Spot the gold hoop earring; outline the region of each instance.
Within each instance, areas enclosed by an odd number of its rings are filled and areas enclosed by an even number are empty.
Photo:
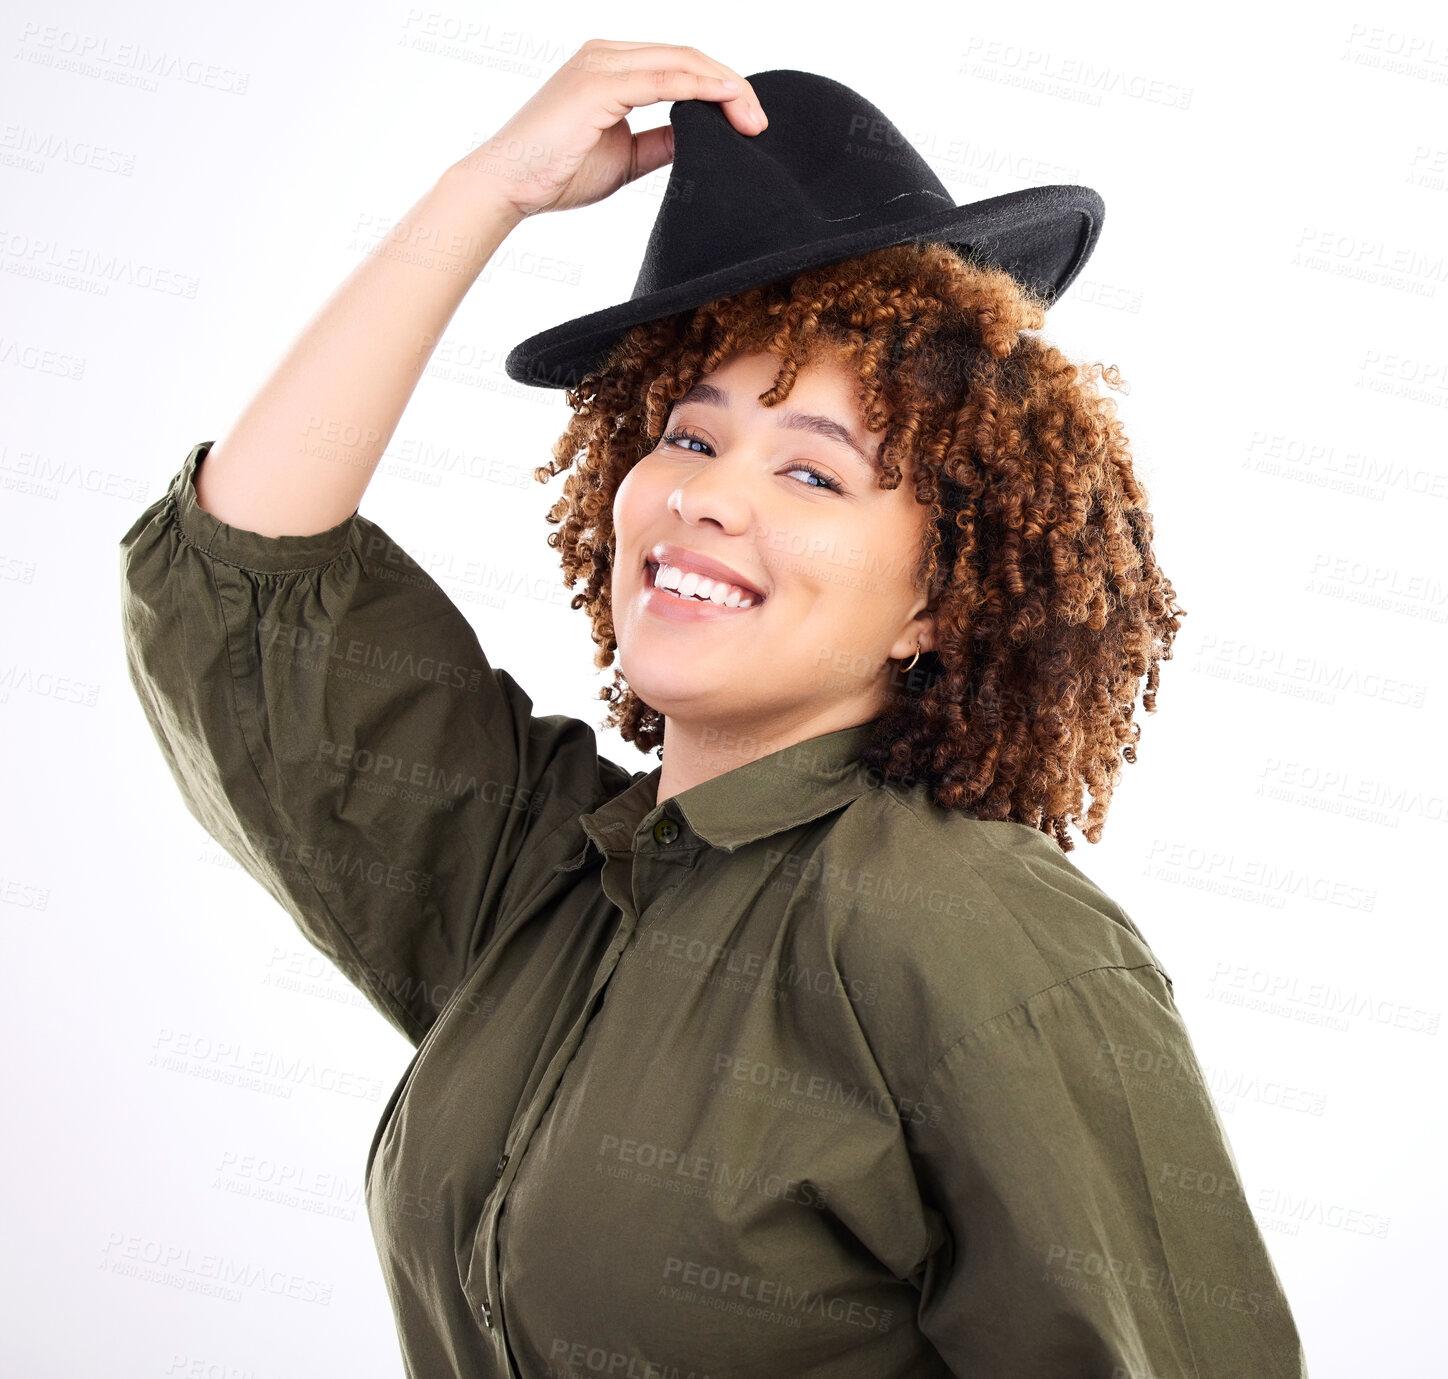
[[[920,653],[920,643],[917,643],[917,649],[915,654],[908,663],[903,664],[901,667],[902,672],[907,671],[912,668],[919,657]]]

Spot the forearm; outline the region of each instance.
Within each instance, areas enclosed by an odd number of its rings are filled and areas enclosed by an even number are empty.
[[[327,299],[229,430],[212,448],[195,476],[199,506],[227,524],[268,536],[313,534],[345,520],[356,508],[444,329],[476,278],[521,217],[491,181],[454,163]]]

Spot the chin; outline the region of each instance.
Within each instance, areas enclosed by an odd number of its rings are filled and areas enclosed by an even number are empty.
[[[666,715],[713,698],[728,699],[728,691],[715,680],[705,679],[694,668],[660,665],[647,660],[642,665],[625,661],[621,656],[619,660],[621,673],[634,693],[657,712]]]

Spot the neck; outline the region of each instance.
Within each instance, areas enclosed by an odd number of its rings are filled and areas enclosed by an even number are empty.
[[[656,805],[708,780],[796,744],[869,721],[869,715],[862,716],[859,705],[830,705],[826,711],[765,724],[756,719],[747,725],[693,722],[665,716],[665,743],[656,798]]]

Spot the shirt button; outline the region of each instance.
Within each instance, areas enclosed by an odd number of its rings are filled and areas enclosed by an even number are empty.
[[[496,1171],[495,1178],[500,1178],[504,1170],[509,1159],[509,1155],[505,1152],[500,1158],[496,1166]]]
[[[661,843],[668,844],[673,842],[679,835],[680,830],[678,824],[669,817],[664,816],[656,824],[653,831],[654,838]]]
[[[489,1302],[485,1299],[481,1305],[481,1310],[485,1326],[491,1330],[493,1324],[491,1308]]]

